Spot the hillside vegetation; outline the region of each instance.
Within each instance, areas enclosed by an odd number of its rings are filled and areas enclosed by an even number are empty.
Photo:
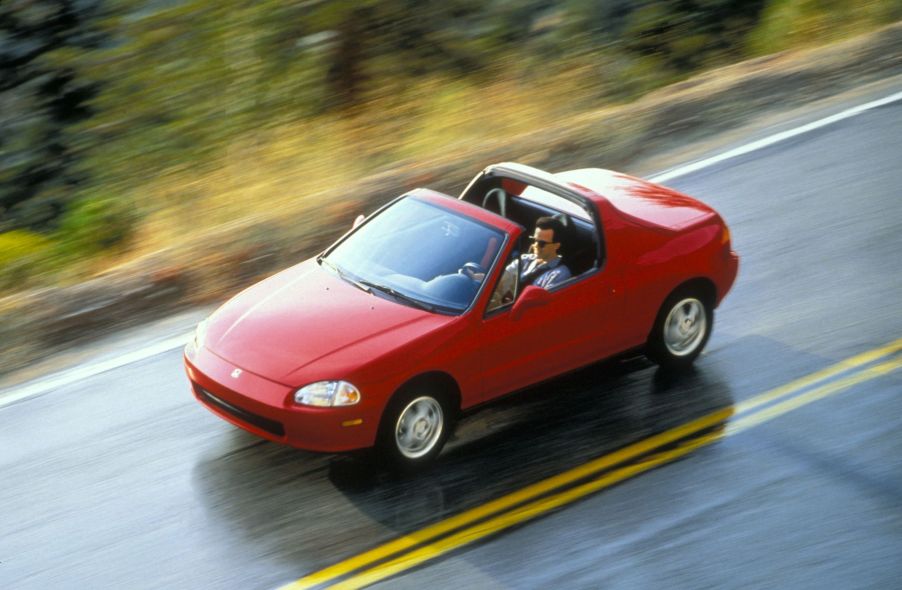
[[[825,43],[902,19],[900,0],[670,0],[637,2],[622,0],[437,0],[285,1],[7,0],[0,5],[0,289],[10,293],[41,285],[74,283],[119,264],[165,248],[185,248],[207,235],[228,236],[231,228],[276,220],[302,237],[317,227],[318,220],[344,205],[321,197],[382,170],[436,166],[487,146],[503,146],[539,131],[564,126],[609,105],[621,104],[703,70],[789,48]]]

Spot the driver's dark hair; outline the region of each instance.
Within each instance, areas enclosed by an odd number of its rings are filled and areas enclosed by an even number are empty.
[[[553,241],[557,243],[562,243],[565,229],[563,223],[558,219],[548,216],[544,216],[537,219],[536,223],[536,227],[543,230],[549,229],[553,230]]]

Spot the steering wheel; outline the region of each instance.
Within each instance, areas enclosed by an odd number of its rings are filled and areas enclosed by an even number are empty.
[[[473,261],[464,263],[458,271],[458,274],[466,276],[479,283],[484,277],[486,270],[483,266]],[[484,275],[478,279],[474,276],[478,274]]]

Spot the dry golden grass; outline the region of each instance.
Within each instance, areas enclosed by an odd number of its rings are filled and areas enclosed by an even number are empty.
[[[348,117],[324,116],[256,133],[232,142],[212,172],[171,174],[157,178],[141,188],[141,203],[154,203],[147,210],[128,256],[141,256],[161,248],[185,246],[206,232],[268,221],[301,220],[325,206],[323,194],[335,194],[364,177],[391,167],[416,167],[457,158],[479,146],[508,143],[512,137],[554,126],[573,116],[573,106],[583,103],[590,88],[581,72],[570,72],[540,85],[507,80],[480,87],[460,80],[427,79],[398,99],[376,99],[364,109]]]

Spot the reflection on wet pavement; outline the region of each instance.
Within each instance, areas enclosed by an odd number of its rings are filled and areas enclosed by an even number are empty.
[[[349,456],[316,455],[264,442],[236,430],[232,441],[235,447],[196,465],[195,479],[204,496],[203,503],[210,516],[231,532],[243,532],[248,542],[272,544],[272,552],[303,563],[327,564],[481,504],[732,404],[730,390],[714,369],[705,367],[678,374],[663,373],[642,357],[601,363],[478,409],[459,420],[455,434],[434,468],[416,475],[400,476],[379,469],[368,453]]]

